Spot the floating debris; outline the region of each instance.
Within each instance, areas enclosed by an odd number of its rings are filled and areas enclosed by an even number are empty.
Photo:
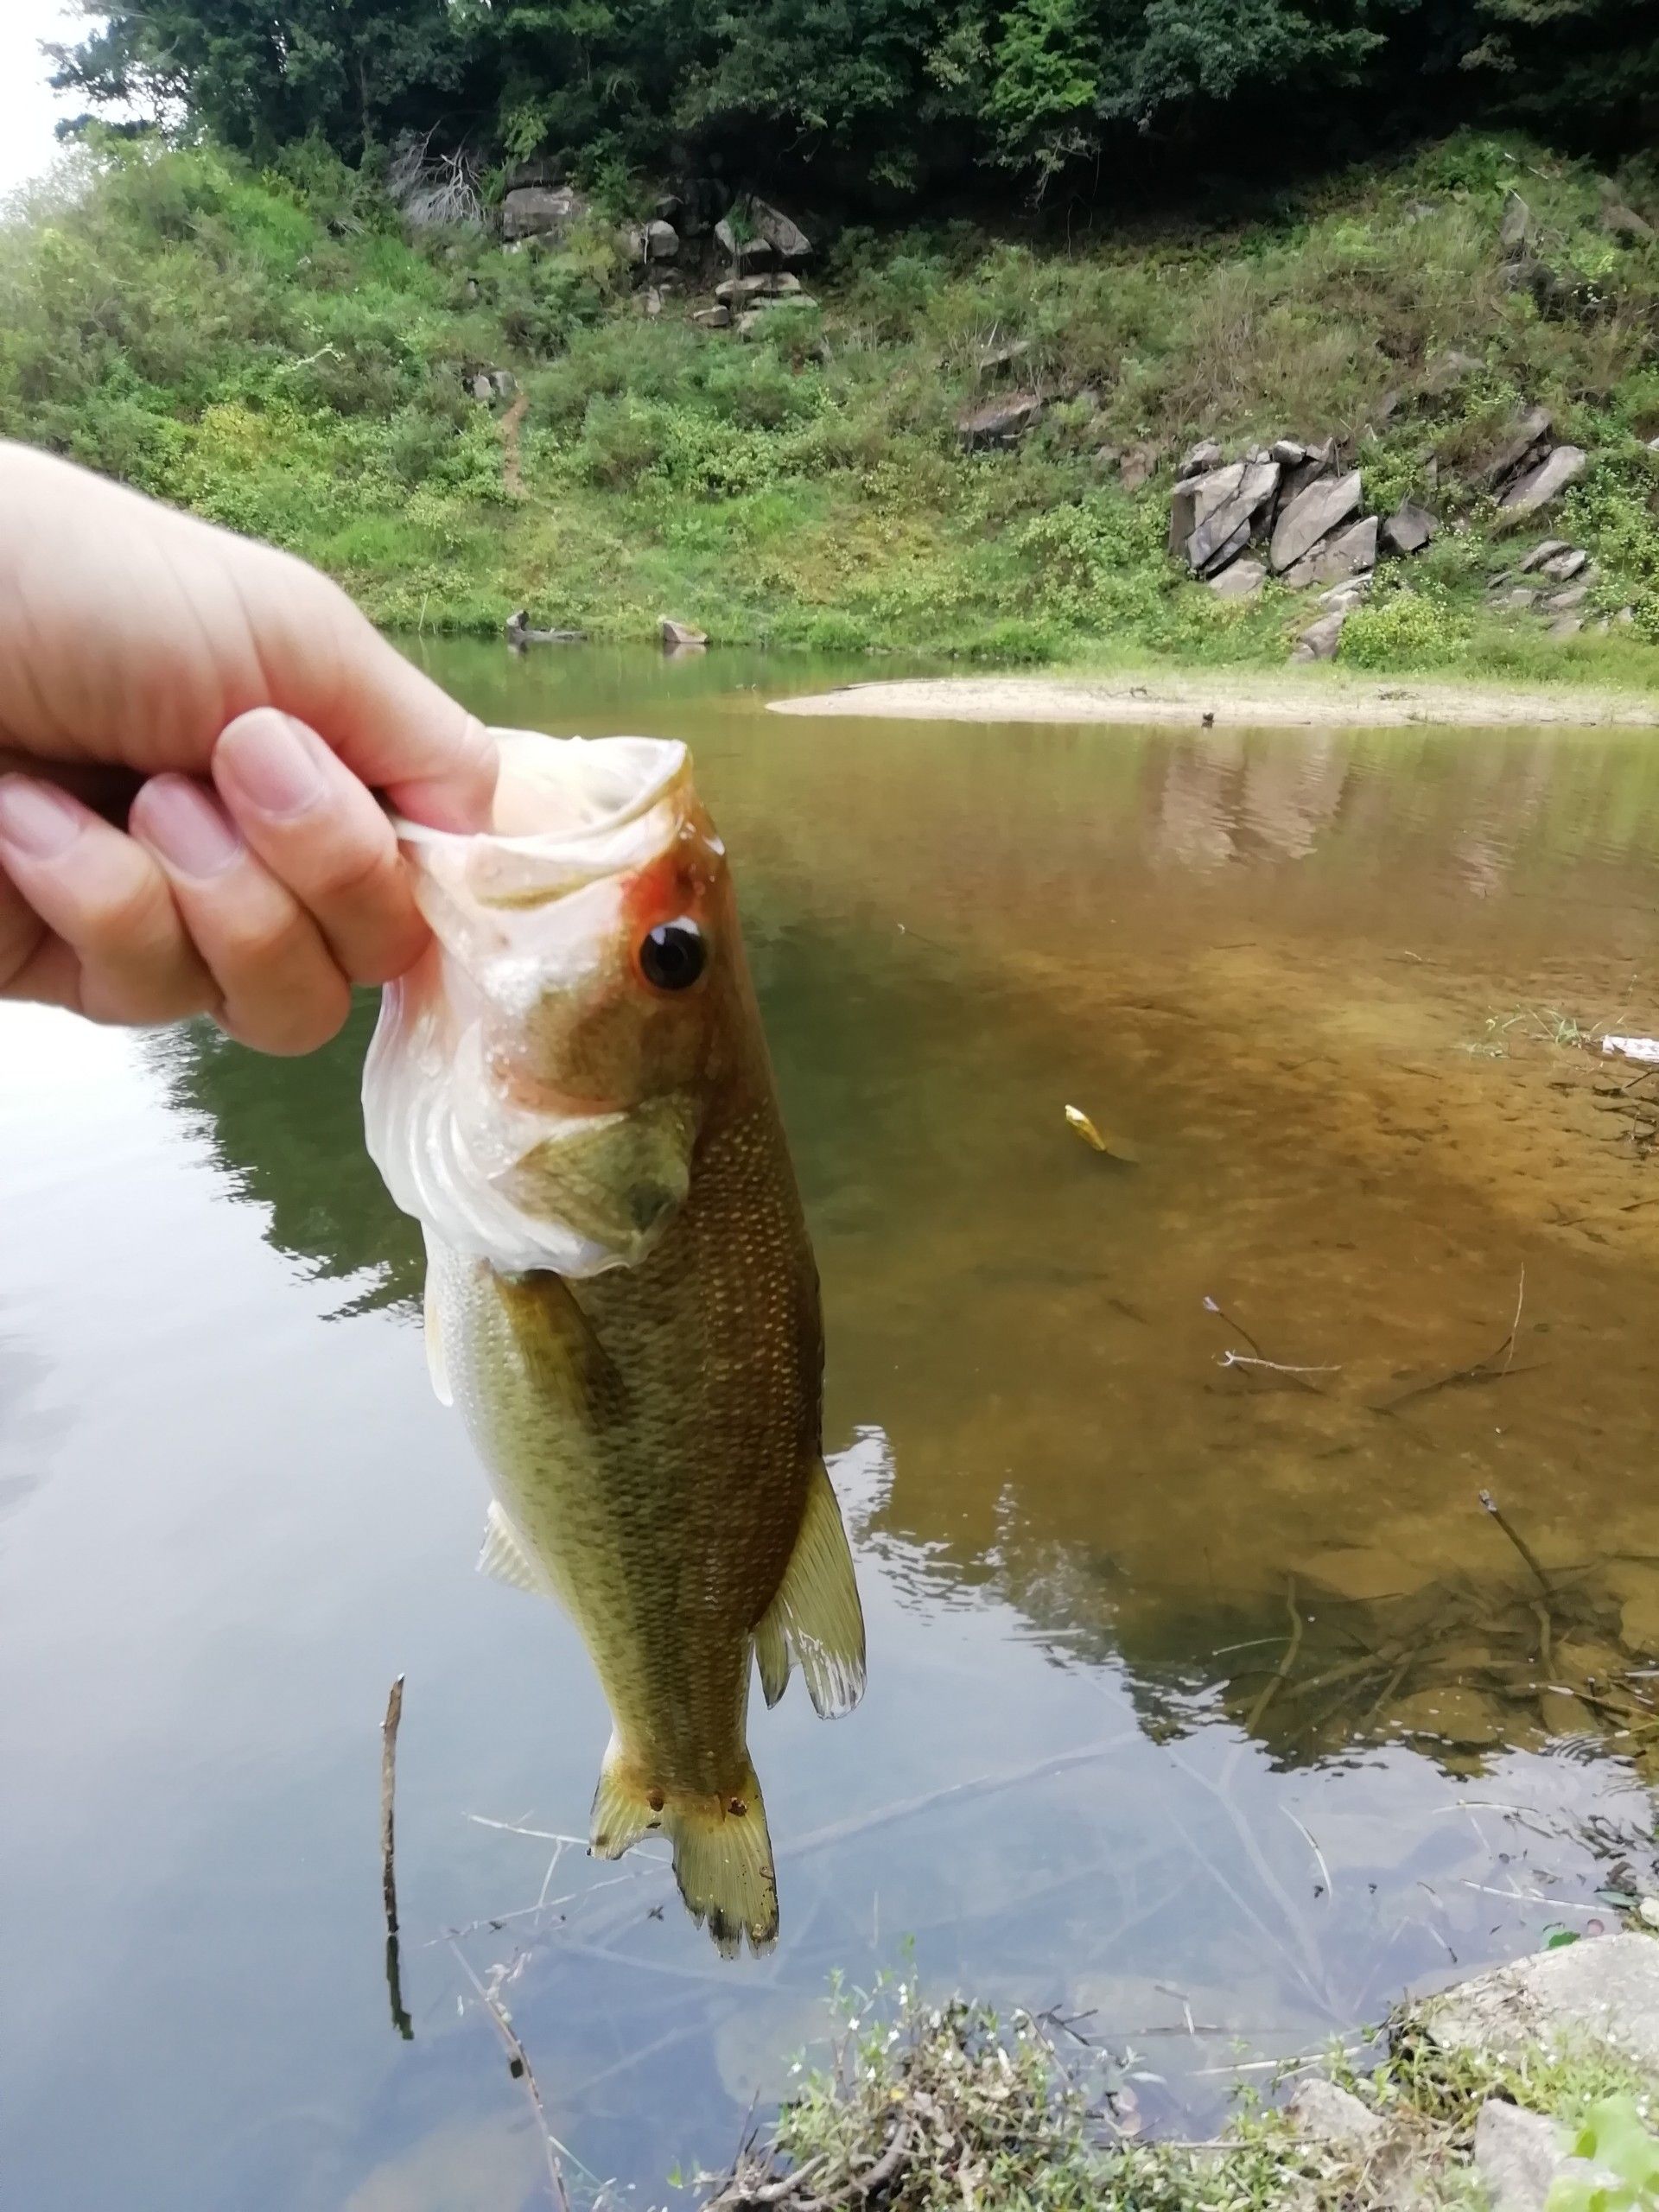
[[[1139,1164],[1139,1154],[1135,1147],[1116,1135],[1103,1134],[1091,1117],[1079,1108],[1068,1103],[1064,1109],[1067,1125],[1093,1150],[1127,1165]]]
[[[1602,1041],[1603,1054],[1620,1056],[1639,1062],[1659,1063],[1659,1038],[1606,1035]]]

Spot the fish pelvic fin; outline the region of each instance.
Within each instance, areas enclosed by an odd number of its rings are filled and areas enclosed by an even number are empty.
[[[821,1717],[836,1717],[852,1710],[862,1694],[866,1675],[865,1627],[851,1555],[837,1500],[822,1461],[815,1462],[810,1477],[802,1524],[784,1580],[753,1634],[756,1654],[766,1703],[775,1706],[786,1686],[791,1663],[799,1663],[814,1708]]]
[[[613,1736],[604,1761],[592,1811],[589,1849],[600,1857],[616,1859],[646,1834],[660,1831],[672,1845],[675,1877],[686,1907],[698,1924],[706,1924],[722,1957],[737,1957],[746,1939],[756,1955],[771,1948],[778,1936],[779,1916],[776,1877],[770,1836],[760,1785],[746,1751],[739,1760],[728,1793],[716,1795],[652,1784],[646,1767]]]

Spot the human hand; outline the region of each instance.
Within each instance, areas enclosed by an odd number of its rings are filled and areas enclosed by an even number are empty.
[[[495,773],[494,747],[481,725],[394,651],[334,585],[299,561],[162,506],[50,456],[0,442],[0,997],[64,1004],[100,1021],[149,1025],[207,1011],[238,1039],[270,1052],[303,1052],[327,1040],[345,1020],[352,982],[383,982],[410,966],[428,940],[388,822],[372,791],[431,826],[467,830],[486,821]],[[131,799],[125,833],[87,804],[106,799],[121,771]]]

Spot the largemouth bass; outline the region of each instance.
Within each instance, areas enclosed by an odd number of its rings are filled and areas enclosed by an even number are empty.
[[[386,992],[363,1084],[368,1147],[395,1200],[426,1232],[428,1357],[439,1397],[458,1406],[493,1488],[481,1565],[505,1582],[559,1598],[581,1628],[614,1723],[592,1810],[591,1849],[613,1858],[653,1830],[670,1839],[681,1895],[726,1955],[772,1942],[779,1926],[773,1853],[745,1728],[752,1663],[772,1705],[798,1663],[819,1713],[848,1711],[863,1688],[864,1630],[849,1550],[821,1454],[822,1334],[817,1275],[785,1142],[723,849],[694,793],[685,748],[654,739],[556,740],[506,732],[493,833],[467,836],[397,825],[435,940],[418,968]]]

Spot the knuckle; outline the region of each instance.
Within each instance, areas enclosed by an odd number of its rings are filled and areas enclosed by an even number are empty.
[[[308,895],[319,906],[363,906],[378,902],[389,907],[402,903],[397,880],[396,850],[388,835],[387,842],[361,836],[342,841],[317,865],[308,883]]]
[[[333,983],[321,982],[302,995],[251,1007],[245,1005],[231,1009],[220,1024],[235,1039],[274,1057],[298,1057],[317,1050],[337,1035],[344,1025],[350,1009],[350,992],[343,979],[336,977]]]

